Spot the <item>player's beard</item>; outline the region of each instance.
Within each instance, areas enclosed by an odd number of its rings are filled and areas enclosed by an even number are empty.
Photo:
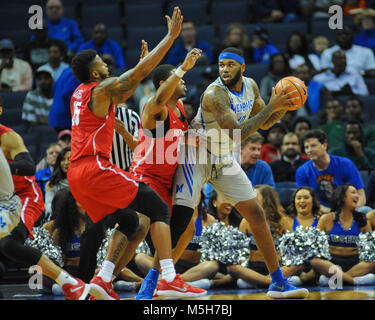
[[[229,88],[233,87],[239,80],[241,76],[241,70],[238,70],[237,74],[234,76],[232,80],[231,80],[227,83],[225,83],[225,82],[221,76],[220,77],[225,86],[227,86]]]
[[[100,79],[103,80],[109,77],[109,75],[107,74],[103,74],[105,73],[98,72],[100,76]]]

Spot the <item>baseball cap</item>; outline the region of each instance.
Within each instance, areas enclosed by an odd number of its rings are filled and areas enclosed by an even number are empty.
[[[36,71],[35,76],[39,76],[37,75],[43,72],[44,72],[48,73],[51,77],[53,77],[52,73],[49,67],[45,66],[40,66]]]
[[[0,50],[7,49],[9,49],[14,50],[15,48],[13,42],[9,39],[2,39],[0,42]]]
[[[71,130],[67,129],[60,131],[57,138],[60,139],[64,136],[67,135],[71,136]]]

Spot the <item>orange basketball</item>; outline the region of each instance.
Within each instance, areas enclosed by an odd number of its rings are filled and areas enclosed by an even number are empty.
[[[278,95],[280,93],[283,88],[289,85],[290,85],[286,92],[288,92],[287,93],[292,91],[297,90],[297,92],[289,97],[299,97],[300,99],[294,101],[290,104],[284,107],[288,110],[296,110],[298,109],[305,104],[308,95],[307,88],[304,82],[298,78],[293,76],[289,76],[283,78],[276,84],[275,91]]]

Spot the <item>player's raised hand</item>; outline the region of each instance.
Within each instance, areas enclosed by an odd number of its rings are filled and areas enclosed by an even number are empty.
[[[202,51],[201,49],[194,48],[188,53],[184,61],[181,66],[182,70],[185,71],[189,70],[194,67],[195,64],[201,55]]]
[[[148,47],[148,43],[144,40],[142,40],[141,53],[140,57],[140,61],[147,56],[149,52]]]
[[[164,17],[167,19],[168,29],[168,34],[174,39],[176,39],[179,35],[180,34],[182,25],[183,17],[179,8],[180,7],[174,7],[172,18],[171,18],[167,15]]]

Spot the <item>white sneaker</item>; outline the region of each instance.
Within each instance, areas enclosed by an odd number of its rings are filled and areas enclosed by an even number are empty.
[[[322,286],[328,286],[329,278],[323,275],[321,275],[319,279],[319,285]]]
[[[120,280],[114,283],[114,289],[118,291],[135,291],[136,287],[136,283],[134,282],[129,282],[121,280]]]
[[[189,284],[191,286],[207,290],[208,289],[211,287],[212,281],[213,280],[207,279],[200,279],[200,280],[189,282],[186,283]]]
[[[370,285],[374,285],[375,283],[375,275],[371,273],[370,273],[363,276],[358,277],[354,277],[354,285],[358,286],[363,285],[363,286]]]
[[[237,282],[237,286],[242,289],[253,288],[255,288],[255,285],[252,284],[247,282],[244,280],[240,278],[238,278]]]
[[[298,286],[302,285],[302,282],[299,276],[292,276],[288,277],[288,282],[294,286]]]

